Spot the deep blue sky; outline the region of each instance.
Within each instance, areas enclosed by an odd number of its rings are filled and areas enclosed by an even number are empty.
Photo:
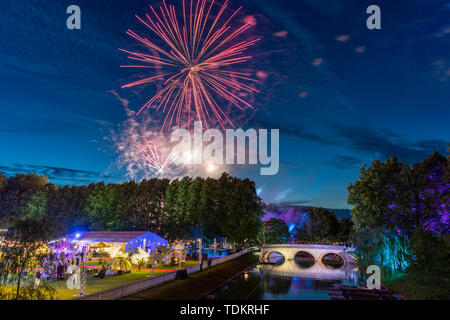
[[[384,160],[394,155],[410,164],[422,160],[435,150],[445,154],[450,135],[450,1],[424,0],[369,1],[359,0],[230,0],[233,8],[243,4],[246,14],[254,16],[257,23],[253,32],[263,38],[255,56],[254,69],[268,74],[253,104],[258,107],[249,126],[281,129],[281,170],[276,177],[259,177],[256,168],[234,171],[237,176],[254,178],[265,202],[287,202],[336,208],[346,208],[346,186],[358,178],[359,168],[375,159]],[[127,62],[124,55],[116,50],[120,47],[128,48],[134,43],[123,32],[138,25],[133,15],[144,12],[149,4],[159,1],[77,0],[22,1],[2,0],[0,4],[0,170],[10,174],[30,171],[48,174],[55,184],[81,184],[99,180],[122,181],[122,174],[116,170],[114,150],[104,137],[126,119],[123,103],[128,100],[128,107],[136,111],[153,89],[149,87],[141,94],[119,88],[130,75],[118,66]],[[382,11],[382,30],[369,31],[365,25],[366,9],[369,4],[378,4]],[[65,27],[67,5],[78,4],[82,11],[82,30],[70,31]]]

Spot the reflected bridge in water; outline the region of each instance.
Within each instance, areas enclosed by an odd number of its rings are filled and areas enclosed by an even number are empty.
[[[297,277],[301,279],[333,280],[352,280],[357,277],[356,273],[358,269],[358,266],[354,264],[345,264],[337,268],[332,268],[319,261],[308,267],[302,267],[295,259],[286,261],[280,265],[261,265],[260,268],[263,274],[269,274],[272,276],[283,276]]]

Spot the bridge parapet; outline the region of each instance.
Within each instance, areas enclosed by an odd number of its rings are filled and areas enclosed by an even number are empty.
[[[277,252],[284,256],[285,260],[293,260],[299,252],[305,252],[309,254],[314,257],[315,261],[321,262],[323,257],[328,254],[332,253],[338,255],[343,259],[344,263],[357,263],[357,261],[354,257],[347,253],[348,251],[352,251],[350,247],[334,245],[312,244],[281,244],[277,245],[265,245],[261,247],[260,262],[268,262],[269,255],[272,253]]]
[[[261,247],[263,248],[301,248],[308,249],[306,248],[315,249],[327,249],[340,250],[344,250],[351,247],[349,247],[341,245],[334,245],[314,244],[266,244]]]

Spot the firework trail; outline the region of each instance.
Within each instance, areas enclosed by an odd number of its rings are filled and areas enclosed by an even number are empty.
[[[154,141],[149,142],[145,136],[143,138],[144,142],[144,146],[142,150],[143,156],[147,162],[148,166],[158,171],[158,172],[162,172],[173,162],[174,154],[169,152],[160,154],[160,149]]]
[[[130,110],[126,110],[129,118],[123,125],[120,131],[113,133],[113,141],[119,155],[118,159],[119,167],[125,167],[128,178],[139,180],[143,178],[158,177],[166,177],[171,178],[181,174],[184,169],[174,164],[174,155],[172,151],[172,146],[167,141],[171,140],[160,132],[150,129],[155,126],[149,117],[143,117],[139,123],[134,117],[134,112]]]
[[[226,165],[213,165],[207,163],[199,165],[193,165],[185,164],[183,161],[187,154],[181,156],[174,151],[174,147],[177,142],[171,144],[169,134],[155,130],[156,122],[151,119],[149,115],[136,119],[134,111],[126,109],[128,119],[123,123],[118,131],[111,131],[110,138],[118,155],[118,166],[125,169],[127,178],[139,181],[143,179],[156,178],[164,178],[173,179],[185,176],[198,177],[218,177],[221,173],[230,170]]]
[[[183,118],[189,128],[191,121],[202,121],[205,127],[213,121],[223,128],[234,125],[230,118],[219,104],[219,100],[242,110],[254,108],[242,98],[246,94],[258,92],[251,83],[258,82],[248,73],[242,71],[242,64],[249,61],[252,57],[244,53],[260,39],[246,40],[239,39],[253,26],[247,22],[237,28],[233,28],[230,23],[242,8],[235,10],[229,17],[225,17],[228,1],[219,6],[218,12],[213,14],[216,8],[213,0],[208,5],[208,0],[182,0],[182,9],[177,12],[175,6],[164,3],[158,8],[150,7],[151,12],[144,17],[136,16],[139,21],[155,34],[161,46],[129,29],[126,33],[149,49],[147,53],[142,53],[119,49],[128,54],[128,58],[139,63],[120,67],[159,69],[163,71],[125,85],[121,88],[129,88],[155,82],[161,85],[161,89],[143,105],[137,114],[151,107],[166,114],[161,131],[166,127],[170,129],[174,125],[180,126]]]

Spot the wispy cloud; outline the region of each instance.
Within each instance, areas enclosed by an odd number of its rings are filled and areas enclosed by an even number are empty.
[[[357,165],[361,164],[361,160],[357,158],[349,156],[337,156],[331,160],[326,163],[338,169],[353,169],[357,167]]]
[[[432,152],[436,151],[442,154],[446,154],[448,141],[436,139],[412,139],[408,137],[402,136],[392,131],[383,129],[376,129],[369,126],[329,123],[321,123],[321,130],[314,132],[306,126],[295,125],[297,126],[260,121],[257,124],[265,128],[280,128],[280,133],[309,141],[316,142],[323,145],[341,147],[351,150],[359,154],[366,155],[378,159],[387,159],[395,156],[399,159],[408,163],[413,163],[422,161],[429,156]],[[341,157],[332,162],[333,166],[350,165],[356,165],[357,158],[353,157],[351,158]]]
[[[130,102],[126,99],[122,98],[115,90],[109,90],[108,92],[112,94],[122,105],[122,106],[126,108],[126,106],[127,108]]]
[[[116,181],[121,179],[119,177],[105,173],[92,171],[74,169],[58,167],[23,164],[14,164],[11,166],[4,166],[0,165],[0,172],[4,172],[8,176],[13,176],[17,174],[24,174],[35,173],[39,175],[46,175],[51,180],[49,181],[59,185],[64,184],[83,184],[101,181]]]
[[[380,129],[376,130],[372,128],[356,125],[354,126],[334,124],[330,126],[340,139],[340,145],[347,147],[361,153],[369,154],[377,158],[386,159],[394,156],[405,162],[412,163],[422,161],[435,150],[445,155],[448,142],[443,140],[413,140],[385,130]]]
[[[308,204],[312,202],[311,200],[305,200],[301,199],[303,200],[293,200],[285,201],[277,203],[276,203],[278,207],[296,206],[302,206],[306,204]]]

